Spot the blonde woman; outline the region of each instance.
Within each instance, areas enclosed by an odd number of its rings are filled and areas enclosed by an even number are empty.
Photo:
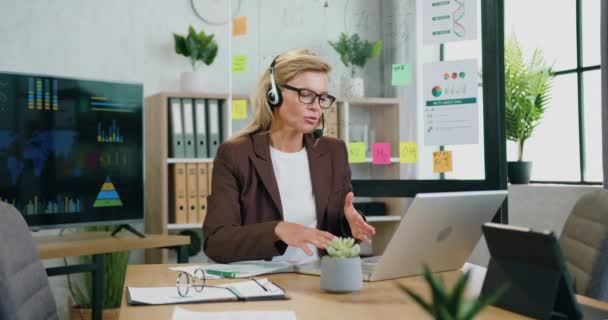
[[[343,141],[322,136],[322,112],[332,107],[336,99],[328,93],[330,65],[318,56],[307,50],[301,49],[287,52],[276,57],[260,79],[251,98],[255,118],[247,127],[220,146],[214,161],[212,192],[208,199],[208,210],[203,227],[205,239],[204,249],[208,257],[217,262],[228,262],[263,259],[277,261],[302,262],[319,257],[319,249],[323,250],[335,236],[350,236],[368,243],[375,231],[354,208],[350,169],[347,160],[347,150]]]

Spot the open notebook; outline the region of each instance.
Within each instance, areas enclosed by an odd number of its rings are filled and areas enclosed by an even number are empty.
[[[288,298],[284,290],[264,277],[264,279],[251,280],[247,280],[219,285],[207,286],[199,293],[194,290],[190,290],[187,296],[183,297],[179,295],[175,286],[169,287],[127,287],[127,300],[130,305],[154,305],[171,304],[194,303],[217,302],[242,301],[277,300],[284,300]]]

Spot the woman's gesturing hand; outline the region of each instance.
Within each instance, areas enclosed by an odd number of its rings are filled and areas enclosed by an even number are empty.
[[[325,249],[329,243],[335,236],[328,232],[304,226],[299,224],[283,221],[282,221],[275,226],[275,233],[282,241],[291,246],[300,248],[302,250],[309,256],[313,256],[313,253],[308,246],[309,243],[320,249]]]
[[[346,195],[344,207],[344,212],[350,227],[353,238],[366,242],[367,243],[371,243],[370,237],[376,233],[375,228],[368,224],[353,206],[353,198],[354,196],[352,192],[350,192]]]

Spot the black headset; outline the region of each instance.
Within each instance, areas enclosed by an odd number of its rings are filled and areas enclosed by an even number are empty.
[[[276,79],[274,73],[275,64],[278,57],[278,55],[272,62],[269,69],[270,77],[270,88],[267,93],[267,100],[270,106],[274,108],[274,107],[278,107],[282,104],[283,100],[282,94],[278,87],[276,83]]]
[[[273,59],[269,69],[270,79],[270,87],[267,93],[267,100],[269,104],[272,108],[278,107],[282,104],[283,100],[282,94],[278,87],[276,83],[276,79],[274,74],[274,70],[276,62],[279,56],[278,56]],[[313,138],[318,139],[322,137],[324,133],[324,129],[325,123],[324,115],[322,112],[322,127],[318,128],[313,131]]]

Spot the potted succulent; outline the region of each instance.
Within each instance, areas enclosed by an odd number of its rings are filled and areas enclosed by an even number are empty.
[[[457,280],[451,291],[446,288],[442,280],[431,273],[430,269],[425,265],[423,271],[423,276],[431,291],[432,300],[427,302],[419,295],[400,283],[398,285],[414,302],[418,304],[429,314],[436,320],[471,320],[488,305],[493,303],[506,291],[508,287],[504,285],[488,295],[483,295],[471,300],[466,300],[464,297],[470,277],[470,270],[462,274]]]
[[[334,238],[330,243],[326,249],[327,253],[321,260],[321,287],[325,290],[336,293],[345,293],[357,291],[361,289],[363,284],[361,260],[359,256],[360,248],[353,238]]]
[[[532,162],[523,160],[524,146],[541,120],[550,100],[550,92],[554,75],[550,67],[546,63],[541,50],[535,49],[529,61],[525,61],[523,51],[515,36],[510,36],[505,45],[505,98],[506,132],[507,139],[516,142],[518,147],[517,161],[508,161],[508,173],[509,181],[514,184],[524,184],[529,182],[532,168]]]
[[[123,288],[129,256],[129,250],[122,252],[115,252],[102,255],[103,265],[103,292],[102,297],[103,319],[118,319],[122,300]],[[87,272],[82,274],[78,279],[83,281],[73,281],[72,277],[68,275],[68,283],[72,301],[70,312],[70,320],[76,320],[91,319],[91,314],[92,296],[93,290],[91,273]],[[115,229],[115,226],[100,226],[86,228],[86,232],[99,231],[110,232]],[[92,256],[82,256],[78,258],[80,264],[89,264],[93,263]]]
[[[205,88],[205,83],[203,74],[198,71],[203,64],[208,65],[212,64],[217,55],[218,47],[213,34],[207,35],[204,31],[196,32],[192,26],[189,26],[187,35],[183,36],[173,33],[175,52],[189,58],[192,68],[192,72],[182,72],[181,77],[181,87],[183,91],[199,92]]]
[[[346,33],[341,33],[338,41],[334,42],[329,41],[329,43],[338,53],[343,64],[350,69],[350,76],[341,78],[341,96],[347,98],[359,98],[364,96],[364,83],[362,78],[357,76],[358,72],[364,67],[369,59],[373,59],[377,57],[381,54],[383,47],[383,42],[379,40],[373,43],[366,40],[361,40],[358,34],[347,35]]]

